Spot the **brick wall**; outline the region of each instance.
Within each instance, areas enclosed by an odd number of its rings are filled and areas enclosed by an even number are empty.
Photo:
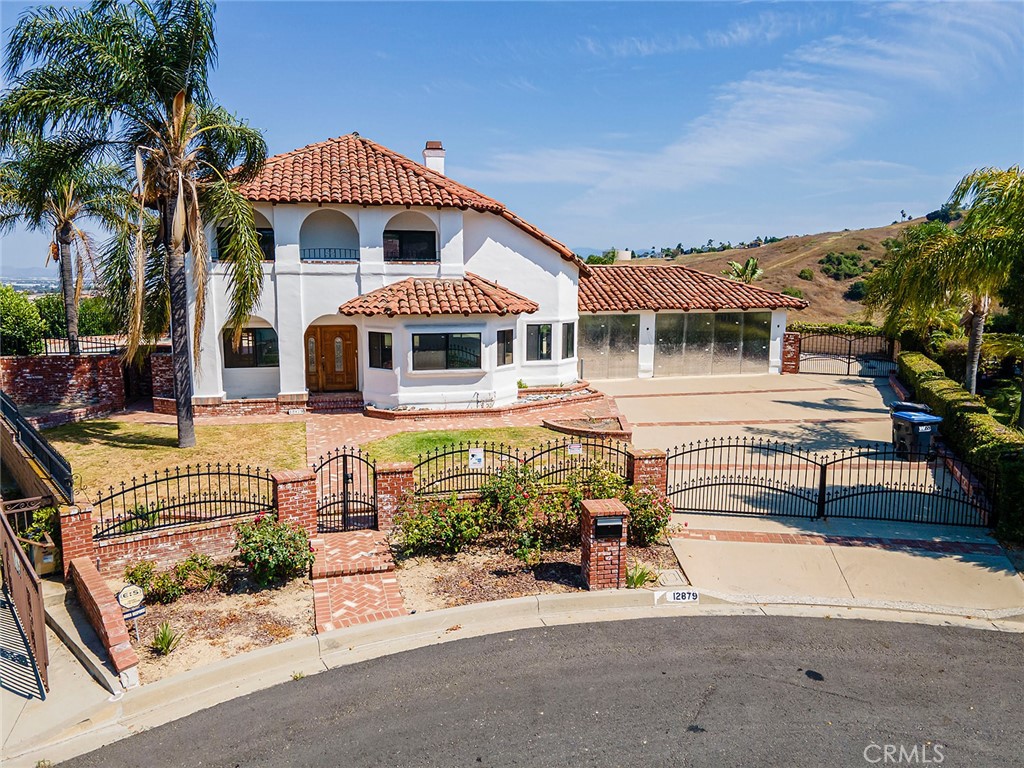
[[[410,462],[400,462],[397,463],[378,464],[376,470],[377,499],[378,509],[378,529],[382,531],[390,531],[393,527],[394,516],[402,499],[414,491],[414,465]]]
[[[788,331],[784,333],[783,342],[781,373],[785,374],[790,373],[792,374],[799,373],[800,367],[801,335],[797,332]]]
[[[174,392],[173,367],[171,354],[155,353],[149,356],[149,361],[151,381],[152,397],[157,398],[170,398],[173,404]]]
[[[640,486],[647,486],[655,489],[662,493],[667,493],[667,460],[665,451],[656,449],[637,449],[631,447],[628,452],[629,456],[629,461],[627,469],[627,478],[630,484]]]
[[[91,624],[108,653],[113,667],[121,678],[122,685],[127,688],[138,684],[137,666],[138,658],[130,642],[122,611],[109,587],[88,558],[80,557],[71,561],[69,568],[77,598]]]
[[[627,565],[628,510],[619,499],[608,499],[606,500],[583,500],[580,518],[581,530],[581,573],[590,590],[622,588],[625,584]],[[620,517],[622,521],[621,537],[616,539],[597,539],[594,534],[594,522],[596,517]]]
[[[193,409],[195,417],[266,415],[285,413],[292,409],[306,407],[306,401],[304,397],[281,395],[276,398],[250,398],[234,400],[223,400],[219,398],[193,398]],[[153,409],[155,413],[173,415],[177,412],[173,396],[163,397],[153,396]]]
[[[125,403],[124,379],[120,357],[114,355],[83,355],[79,356],[12,356],[0,357],[0,376],[4,390],[17,404],[78,403],[103,406],[110,410],[123,410]]]
[[[272,474],[274,485],[274,504],[280,521],[296,524],[305,530],[310,538],[315,538],[318,532],[317,511],[318,498],[316,476],[312,469],[279,471]]]
[[[254,515],[215,521],[186,527],[161,529],[110,539],[102,539],[95,542],[95,559],[102,574],[107,577],[121,577],[126,566],[135,561],[146,560],[154,563],[158,570],[169,568],[196,551],[218,560],[228,559],[233,556],[234,545],[237,539],[234,529],[235,524],[244,520],[252,520]]]
[[[95,552],[93,538],[93,509],[87,505],[82,506],[61,506],[59,519],[61,535],[61,546],[65,577],[67,577],[71,562],[77,559],[85,559],[93,563],[95,562]]]

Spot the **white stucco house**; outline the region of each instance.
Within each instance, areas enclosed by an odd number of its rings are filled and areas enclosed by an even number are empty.
[[[354,133],[269,158],[261,174],[242,189],[253,205],[265,256],[262,300],[235,351],[226,332],[228,293],[226,272],[213,247],[201,355],[194,382],[196,402],[208,406],[240,400],[267,399],[287,409],[325,398],[350,397],[378,407],[467,408],[503,406],[517,400],[519,381],[531,386],[569,384],[581,374],[591,378],[779,370],[786,310],[804,307],[801,300],[680,267],[589,267],[565,246],[515,215],[499,202],[446,177],[441,142],[427,142],[422,164]]]

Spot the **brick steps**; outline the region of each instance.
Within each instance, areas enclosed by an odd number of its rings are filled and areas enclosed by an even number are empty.
[[[322,534],[311,541],[315,556],[312,570],[316,629],[317,633],[407,614],[397,578],[394,574],[394,563],[385,533],[374,530]]]
[[[344,393],[310,393],[305,405],[307,412],[325,414],[362,412],[364,405],[362,393],[358,392]]]

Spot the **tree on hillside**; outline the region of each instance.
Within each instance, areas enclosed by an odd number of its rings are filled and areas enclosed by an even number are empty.
[[[735,261],[727,261],[728,268],[721,273],[729,278],[749,284],[759,279],[763,276],[764,272],[758,265],[758,259],[751,257],[746,260],[743,264]]]
[[[129,259],[115,250],[107,271],[120,271],[120,286],[127,286],[129,354],[135,354],[152,326],[146,316],[168,312],[166,307],[145,307],[147,296],[168,296],[172,344],[179,447],[195,445],[192,403],[192,350],[197,360],[205,308],[208,249],[203,227],[216,222],[224,239],[219,258],[227,264],[231,289],[229,321],[237,345],[245,323],[258,304],[262,285],[262,259],[251,206],[239,190],[239,184],[257,175],[266,157],[263,135],[215,103],[209,90],[208,75],[217,58],[212,0],[95,0],[86,8],[37,8],[24,15],[14,27],[7,48],[7,71],[11,86],[0,106],[0,140],[19,128],[53,132],[79,140],[82,149],[109,153],[135,177],[137,209],[136,235]],[[194,296],[194,320],[191,343],[188,328],[188,262]],[[152,280],[163,273],[167,291],[153,294]],[[156,227],[146,226],[145,208],[155,213]]]
[[[84,219],[92,218],[112,229],[123,226],[123,216],[129,204],[124,175],[117,166],[76,157],[67,142],[43,139],[19,132],[10,138],[5,147],[9,159],[0,164],[0,232],[9,232],[19,223],[31,230],[50,232],[52,239],[44,263],[54,260],[58,263],[63,301],[63,324],[70,354],[79,355],[79,303],[87,264],[96,272],[92,240],[79,223]]]
[[[936,308],[960,306],[964,309],[964,323],[968,328],[968,350],[964,386],[975,393],[985,321],[990,310],[992,297],[1007,285],[1012,270],[1024,250],[1024,173],[1016,166],[1005,171],[998,169],[982,169],[964,177],[950,197],[951,206],[968,207],[962,223],[954,231],[938,220],[907,227],[896,240],[888,242],[889,257],[868,281],[867,306],[886,312],[886,326],[893,331],[899,330],[908,313],[922,315]]]

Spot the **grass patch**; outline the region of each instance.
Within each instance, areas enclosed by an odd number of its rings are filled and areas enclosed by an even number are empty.
[[[435,448],[453,443],[472,441],[502,442],[513,448],[525,448],[534,446],[551,439],[565,436],[543,427],[502,427],[459,430],[443,430],[401,433],[363,444],[361,448],[378,461],[385,462],[416,461],[419,455]]]
[[[197,445],[187,449],[177,449],[177,430],[175,425],[140,424],[106,419],[95,419],[56,427],[45,431],[44,435],[70,462],[75,473],[80,474],[83,488],[90,497],[112,484],[158,470],[199,463],[235,463],[274,470],[303,468],[306,464],[306,443],[305,424],[300,422],[242,425],[196,426]]]

